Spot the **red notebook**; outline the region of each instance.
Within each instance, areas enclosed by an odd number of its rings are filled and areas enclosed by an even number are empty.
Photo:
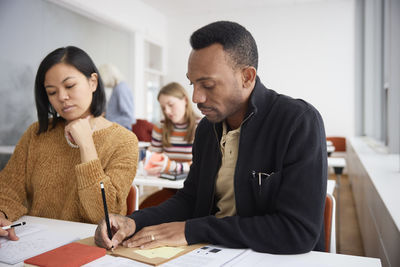
[[[25,266],[36,266],[51,267],[55,266],[60,267],[71,267],[80,266],[90,262],[105,255],[107,251],[103,248],[90,246],[79,243],[71,243],[46,252],[36,256],[28,259],[24,261]]]

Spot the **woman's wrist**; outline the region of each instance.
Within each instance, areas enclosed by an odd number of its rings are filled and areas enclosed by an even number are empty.
[[[183,163],[179,163],[179,171],[180,173],[183,172]]]

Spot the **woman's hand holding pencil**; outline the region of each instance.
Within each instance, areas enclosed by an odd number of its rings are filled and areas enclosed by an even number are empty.
[[[0,217],[0,237],[6,237],[10,240],[16,241],[19,239],[16,235],[14,230],[14,226],[15,227],[23,224],[21,223],[20,223],[12,225],[12,223],[6,219],[1,216]],[[25,224],[25,222],[22,223]]]

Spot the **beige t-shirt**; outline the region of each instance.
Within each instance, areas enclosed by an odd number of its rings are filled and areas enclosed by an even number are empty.
[[[216,194],[217,206],[219,210],[215,215],[218,219],[226,216],[232,216],[236,214],[236,209],[234,189],[234,176],[235,170],[238,154],[238,149],[240,133],[240,127],[234,130],[227,132],[227,125],[225,121],[223,123],[223,132],[222,137],[220,143],[220,147],[222,154],[222,162],[218,174],[216,181]]]

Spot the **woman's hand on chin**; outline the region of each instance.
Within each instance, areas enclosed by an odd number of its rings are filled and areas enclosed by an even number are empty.
[[[93,132],[93,131],[92,127],[90,123],[90,118],[91,120],[92,116],[88,116],[85,118],[81,118],[71,121],[66,125],[64,130],[67,137],[70,141],[76,144],[80,147],[82,147],[89,142],[93,142],[92,136]]]

